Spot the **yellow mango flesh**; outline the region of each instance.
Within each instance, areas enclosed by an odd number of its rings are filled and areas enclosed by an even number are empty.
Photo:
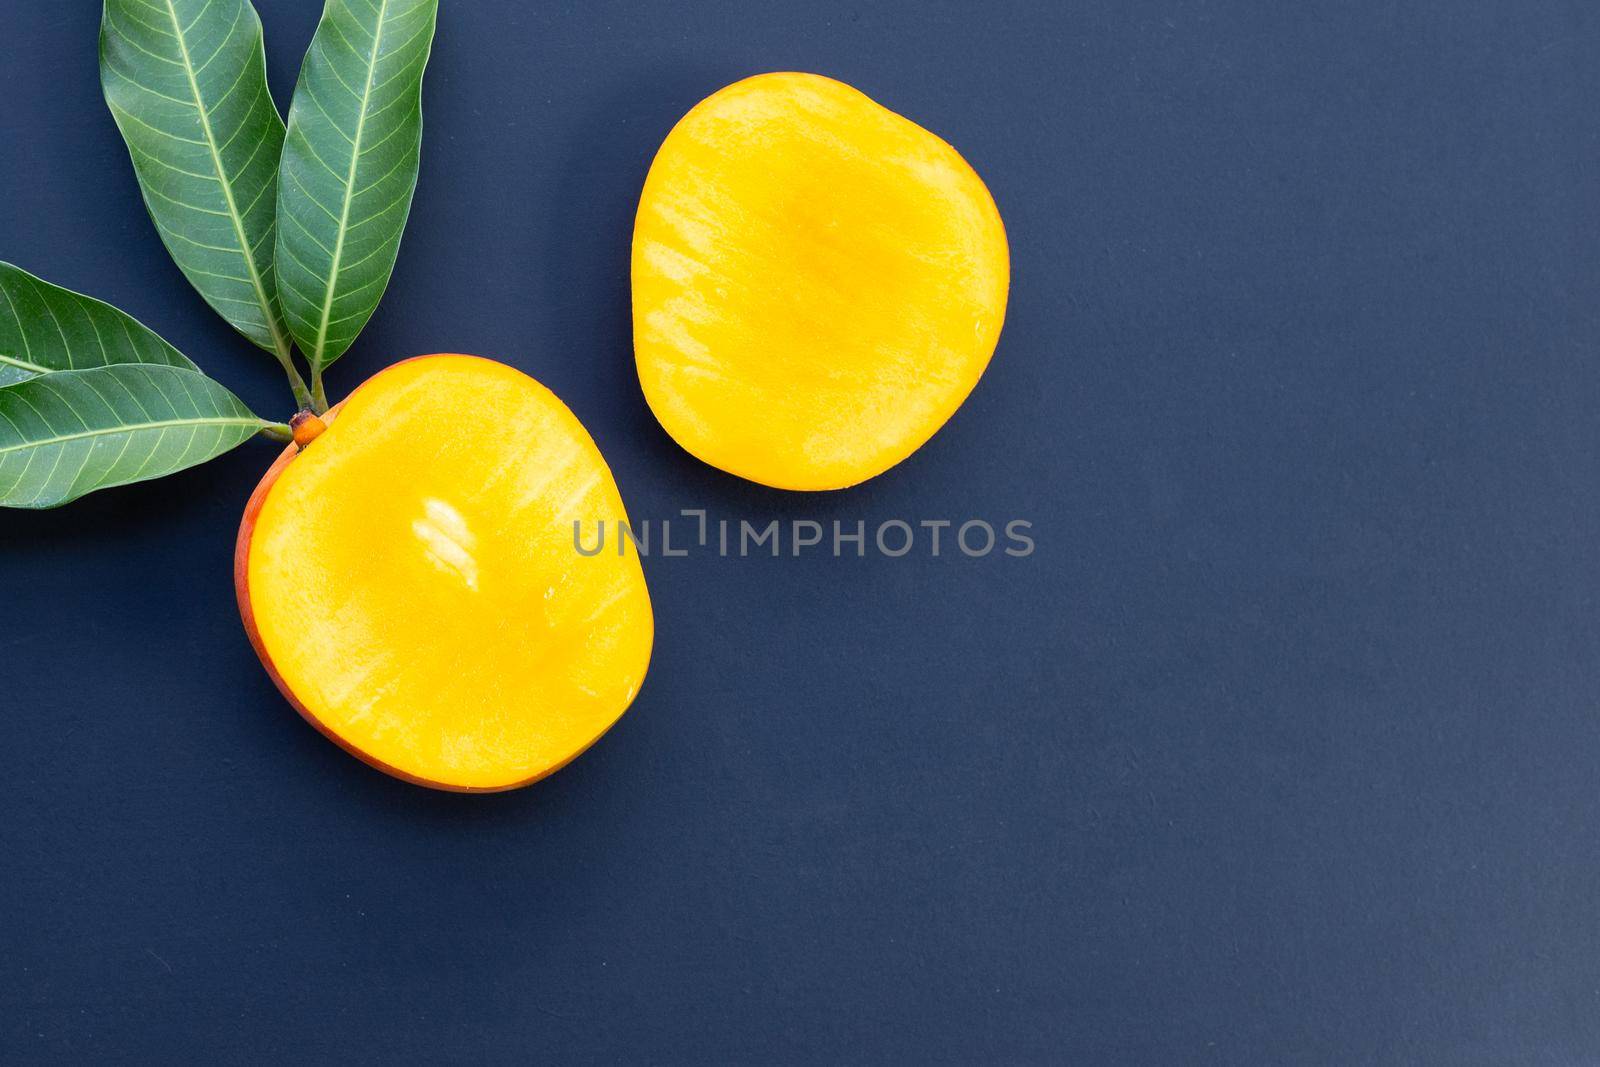
[[[354,753],[403,778],[455,790],[503,789],[532,781],[569,761],[612,725],[633,699],[646,673],[653,635],[652,611],[639,562],[631,547],[584,557],[574,547],[573,522],[582,520],[586,547],[593,548],[595,524],[627,521],[617,487],[597,448],[573,414],[543,386],[512,368],[472,356],[429,356],[397,364],[374,377],[346,400],[321,436],[265,481],[241,534],[241,603],[262,659],[287,695],[312,722]]]
[[[714,466],[765,485],[816,491],[849,486],[887,470],[923,444],[959,407],[986,368],[1000,334],[1009,287],[1009,255],[1001,218],[984,184],[952,147],[841,82],[814,75],[781,72],[739,81],[699,104],[671,131],[649,171],[637,216],[632,254],[636,366],[647,401],[664,428],[687,450]]]

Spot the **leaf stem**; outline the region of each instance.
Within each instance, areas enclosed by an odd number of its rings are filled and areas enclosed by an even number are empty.
[[[317,415],[325,414],[329,407],[322,376],[322,369],[314,365],[312,369],[311,398],[309,405],[304,405]]]
[[[276,356],[287,376],[298,408],[303,409],[312,406],[312,394],[302,376],[295,365],[291,356],[286,348],[280,348],[275,351]]]
[[[292,431],[287,424],[263,421],[259,434],[273,441],[288,443],[293,440]]]

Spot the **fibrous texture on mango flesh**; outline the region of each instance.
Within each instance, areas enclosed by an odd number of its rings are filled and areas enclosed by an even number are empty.
[[[985,370],[998,340],[1007,302],[1010,260],[1002,221],[985,185],[954,149],[934,135],[842,83],[812,74],[761,75],[729,86],[693,108],[669,134],[651,167],[638,210],[632,253],[635,360],[646,400],[665,429],[694,456],[738,476],[781,488],[813,490],[845,487],[881,473],[923,445],[959,407]]]
[[[448,789],[489,790],[525,784],[565,764],[611,726],[633,699],[646,672],[653,635],[651,605],[633,546],[586,557],[575,548],[574,524],[627,522],[619,492],[597,448],[573,414],[543,386],[510,367],[477,357],[447,355],[408,360],[383,371],[353,393],[304,451],[289,449],[259,487],[241,529],[236,575],[242,611],[253,641],[279,687],[313,724],[355,754],[403,778]]]

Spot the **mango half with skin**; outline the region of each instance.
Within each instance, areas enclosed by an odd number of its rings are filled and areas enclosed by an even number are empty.
[[[1009,289],[1009,253],[1001,217],[984,183],[955,150],[936,136],[836,80],[804,73],[774,73],[739,81],[698,104],[671,130],[650,168],[637,214],[632,251],[633,315],[637,372],[648,404],[669,435],[704,462],[754,482],[796,490],[835,490],[872,478],[905,458],[930,438],[960,406],[984,372],[999,339]]]
[[[646,674],[653,638],[653,611],[632,543],[588,557],[576,551],[574,525],[627,522],[619,491],[600,453],[576,417],[543,386],[510,366],[467,355],[433,355],[405,361],[377,373],[331,412],[319,434],[297,423],[297,437],[268,471],[246,507],[236,549],[235,581],[243,622],[259,657],[284,696],[312,725],[359,758],[404,780],[451,791],[495,791],[526,785],[565,765],[603,734],[632,702]]]

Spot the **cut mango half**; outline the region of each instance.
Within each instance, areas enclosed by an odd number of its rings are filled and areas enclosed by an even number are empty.
[[[971,392],[995,352],[1009,289],[1009,253],[1001,217],[983,182],[952,146],[839,81],[806,73],[775,73],[739,81],[698,104],[670,132],[649,170],[637,216],[632,251],[633,315],[637,370],[646,399],[664,429],[688,451],[715,467],[765,485],[802,490],[838,489],[871,478],[909,456],[943,425]]]
[[[638,558],[627,538],[597,554],[580,554],[573,525],[626,523],[623,501],[599,450],[573,414],[543,386],[510,366],[467,355],[434,355],[398,363],[365,382],[320,425],[298,424],[297,437],[265,475],[248,504],[237,543],[235,577],[240,609],[251,640],[276,685],[307,720],[344,748],[382,770],[420,784],[458,791],[502,790],[533,782],[571,761],[610,727],[634,699],[645,676],[653,639],[652,609]]]

